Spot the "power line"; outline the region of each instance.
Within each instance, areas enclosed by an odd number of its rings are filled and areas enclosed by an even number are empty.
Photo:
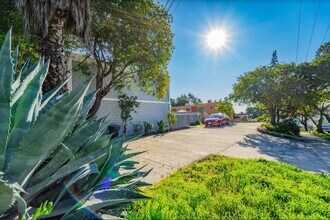
[[[302,5],[302,0],[300,2],[300,9],[299,16],[298,31],[297,39],[296,54],[296,62],[297,64],[298,54],[299,43],[300,35],[300,31],[301,21]]]
[[[317,12],[314,22],[311,35],[307,51],[305,59],[306,62],[308,55],[312,39],[315,27],[319,12],[321,1],[322,0],[319,0],[318,9],[317,7]]]
[[[182,0],[179,0],[177,4],[172,13],[172,15],[173,15],[181,1]]]
[[[165,9],[167,5],[169,1],[170,0],[167,0],[166,4],[165,5]]]
[[[173,0],[168,9],[168,13],[169,12],[172,6],[175,1],[176,0]]]
[[[329,24],[324,36],[322,41],[321,44],[322,46],[326,38],[328,32],[330,28],[330,24]]]

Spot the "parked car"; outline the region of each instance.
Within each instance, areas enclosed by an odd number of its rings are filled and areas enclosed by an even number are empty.
[[[330,125],[326,125],[322,126],[323,130],[324,131],[330,133]]]
[[[226,124],[228,125],[229,123],[229,119],[228,115],[221,113],[217,113],[209,115],[209,117],[204,120],[204,123],[205,127],[212,126],[217,126],[219,127]]]

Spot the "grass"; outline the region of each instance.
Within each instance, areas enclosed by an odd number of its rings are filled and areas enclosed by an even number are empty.
[[[267,161],[262,159],[256,160],[236,159],[216,155],[212,155],[207,158],[183,168],[166,178],[159,183],[149,187],[146,191],[153,199],[136,203],[127,210],[127,219],[135,219],[330,219],[330,176],[305,172],[293,166],[282,163]]]
[[[323,133],[319,133],[315,130],[313,130],[309,133],[311,134],[318,137],[322,138],[326,140],[329,140],[330,142],[330,133],[325,133],[321,134]]]

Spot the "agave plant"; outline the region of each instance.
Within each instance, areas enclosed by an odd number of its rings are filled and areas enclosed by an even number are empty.
[[[104,133],[109,124],[106,118],[87,118],[88,111],[95,93],[86,95],[91,79],[87,80],[72,92],[60,95],[58,93],[63,84],[51,91],[43,95],[41,90],[43,82],[47,73],[49,63],[40,58],[34,65],[27,61],[21,71],[16,74],[17,48],[12,55],[11,50],[11,31],[9,31],[0,52],[0,179],[0,218],[19,218],[26,219],[37,216],[42,218],[83,219],[102,218],[105,214],[108,218],[119,216],[126,204],[138,199],[147,198],[139,191],[138,187],[146,184],[140,180],[149,173],[140,171],[143,167],[135,169],[137,162],[127,160],[138,153],[127,153],[127,146],[122,146],[128,142],[121,139],[110,140],[110,136]]]

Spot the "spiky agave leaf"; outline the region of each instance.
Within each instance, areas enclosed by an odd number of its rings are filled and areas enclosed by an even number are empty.
[[[78,216],[82,219],[91,218],[85,213],[86,207],[92,211],[94,216],[101,218],[102,213],[110,216],[119,215],[124,205],[138,198],[144,198],[136,188],[140,183],[140,179],[149,173],[135,168],[136,163],[127,159],[137,154],[126,154],[127,147],[123,147],[125,139],[117,138],[110,141],[110,136],[103,135],[109,125],[109,121],[107,117],[98,120],[94,118],[86,119],[90,105],[95,94],[85,95],[91,79],[87,80],[73,92],[58,96],[55,90],[43,97],[41,93],[41,85],[47,71],[48,64],[41,59],[33,65],[28,61],[14,81],[14,71],[17,54],[17,49],[12,60],[10,50],[10,31],[0,52],[0,67],[0,112],[4,117],[0,117],[0,164],[5,162],[4,172],[0,172],[0,214],[9,215],[9,218],[17,218],[19,214],[23,219],[28,206],[28,214],[32,215],[34,210],[45,201],[54,202],[53,213],[43,218]],[[126,195],[119,202],[107,197],[117,191],[118,196]],[[78,201],[72,200],[67,192],[77,195]],[[112,184],[103,184],[112,180]],[[94,199],[100,197],[99,202]]]
[[[6,212],[12,205],[14,200],[14,189],[7,184],[1,177],[0,180],[0,194],[1,198],[0,207],[0,216]]]
[[[35,112],[35,108],[38,103],[38,98],[41,93],[41,87],[46,75],[49,63],[48,61],[46,64],[40,63],[38,64],[36,74],[29,82],[26,86],[22,95],[17,103],[15,107],[15,111],[10,113],[15,117],[12,125],[12,130],[11,130],[6,151],[6,157],[4,167],[4,169],[7,169],[9,161],[18,147],[22,139],[29,129],[33,121],[33,116]]]
[[[0,169],[1,171],[5,160],[5,153],[10,127],[10,119],[11,115],[10,112],[11,90],[11,86],[13,79],[13,75],[14,75],[12,59],[11,54],[11,29],[7,34],[3,44],[0,51],[0,109],[0,116],[1,114],[0,121]]]
[[[60,102],[55,105],[35,122],[31,127],[31,128],[23,138],[17,151],[13,156],[6,171],[6,174],[17,181],[20,185],[25,185],[28,180],[35,170],[60,143],[67,135],[73,127],[79,115],[79,113],[83,100],[82,98],[86,92],[91,80],[92,79],[88,79],[79,87],[75,91],[71,93]],[[29,163],[25,162],[29,161]]]

